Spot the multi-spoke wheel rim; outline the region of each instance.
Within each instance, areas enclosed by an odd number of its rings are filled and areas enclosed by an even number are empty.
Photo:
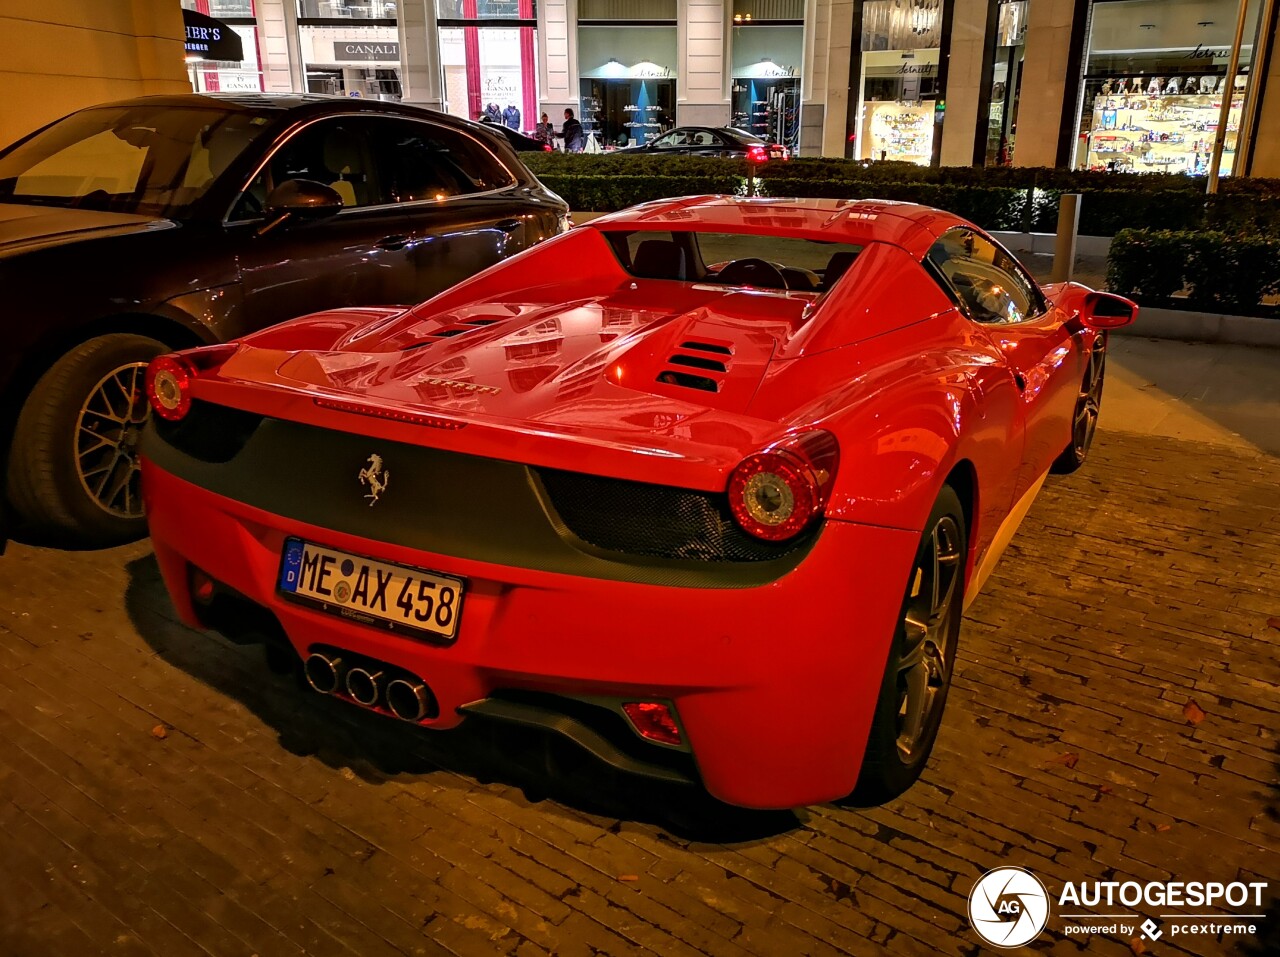
[[[950,639],[953,629],[956,594],[961,576],[961,534],[956,519],[945,515],[933,526],[913,572],[903,620],[903,648],[897,664],[898,716],[896,745],[903,763],[914,763],[925,749],[931,728],[935,727],[943,704],[952,663]]]
[[[1073,428],[1073,447],[1078,458],[1083,458],[1090,448],[1096,429],[1102,394],[1105,368],[1106,344],[1105,339],[1099,337],[1089,357],[1089,365],[1083,380],[1077,403]]]
[[[111,516],[131,519],[143,515],[139,485],[138,441],[149,412],[144,390],[145,361],[123,365],[104,376],[89,392],[77,418],[75,434],[75,464],[80,482],[91,500]]]

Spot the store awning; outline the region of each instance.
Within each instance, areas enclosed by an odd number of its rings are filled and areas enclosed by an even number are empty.
[[[243,46],[239,34],[221,21],[195,11],[183,8],[186,58],[234,62],[240,62],[244,60]]]

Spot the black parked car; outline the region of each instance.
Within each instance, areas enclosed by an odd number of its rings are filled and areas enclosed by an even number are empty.
[[[553,147],[518,131],[497,123],[480,120],[480,126],[484,129],[490,131],[504,138],[516,152],[553,152]]]
[[[50,539],[79,544],[105,544],[134,538],[144,532],[135,447],[147,407],[141,380],[148,360],[171,349],[225,340],[308,312],[351,305],[417,303],[472,274],[567,227],[567,206],[528,172],[504,140],[481,131],[478,124],[399,104],[312,96],[192,95],[141,98],[78,111],[0,151],[0,285],[4,299],[0,359],[0,475],[10,518]]]
[[[617,154],[689,155],[740,158],[761,162],[773,159],[790,159],[787,147],[773,143],[740,129],[685,126],[675,128],[650,140],[645,145],[618,149]]]

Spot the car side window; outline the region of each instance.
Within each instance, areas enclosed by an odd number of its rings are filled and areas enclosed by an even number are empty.
[[[396,118],[379,118],[375,128],[375,148],[380,164],[380,177],[389,201],[399,203],[441,199],[493,190],[512,184],[512,173],[481,143],[462,132],[429,122]]]
[[[337,191],[345,209],[381,205],[391,201],[380,183],[373,152],[372,123],[366,117],[343,117],[316,122],[295,133],[279,148],[243,193],[233,208],[230,219],[234,221],[260,216],[267,196],[273,188],[291,179],[306,179],[325,184]]]
[[[1019,323],[1035,317],[1044,312],[1044,302],[1038,290],[1013,257],[986,237],[969,228],[956,228],[948,231],[936,241],[925,258],[934,267],[935,277],[975,321],[987,323]]]

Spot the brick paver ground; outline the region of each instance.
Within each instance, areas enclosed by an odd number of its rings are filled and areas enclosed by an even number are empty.
[[[779,814],[728,813],[688,794],[612,780],[590,767],[550,783],[532,739],[494,747],[476,731],[427,735],[306,692],[264,670],[260,649],[235,647],[176,625],[145,543],[103,553],[65,553],[15,545],[0,565],[0,956],[130,955],[621,955],[646,950],[665,955],[977,954],[964,908],[976,877],[1002,863],[1029,867],[1054,890],[1067,880],[1280,880],[1277,756],[1280,617],[1280,460],[1221,447],[1105,433],[1084,473],[1050,482],[962,632],[961,659],[938,751],[923,781],[897,802],[872,810],[826,806]],[[1273,902],[1258,938],[1165,938],[1145,945],[1148,954],[1280,953]],[[1051,954],[1130,954],[1129,936],[1069,938],[1056,915],[1035,947]]]

